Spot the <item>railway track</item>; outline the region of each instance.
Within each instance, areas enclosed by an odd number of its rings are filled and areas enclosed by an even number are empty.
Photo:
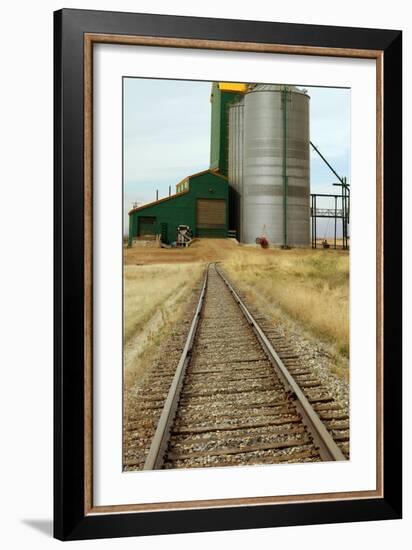
[[[182,468],[331,460],[345,460],[348,455],[349,428],[348,417],[324,390],[321,384],[290,350],[282,337],[258,315],[254,316],[230,282],[214,263],[207,268],[196,308],[175,373],[158,371],[156,375],[163,393],[149,401],[147,395],[140,406],[153,409],[152,423],[148,428],[140,461],[129,462],[129,467],[136,469]]]

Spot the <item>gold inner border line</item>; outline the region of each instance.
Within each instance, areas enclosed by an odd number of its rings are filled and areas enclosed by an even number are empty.
[[[383,51],[274,44],[206,40],[127,35],[85,33],[84,38],[84,267],[84,406],[85,417],[84,434],[84,511],[86,515],[176,510],[293,503],[383,498],[383,314],[383,138]],[[377,316],[376,347],[377,356],[376,371],[376,459],[376,490],[318,494],[236,498],[155,503],[97,506],[93,506],[93,287],[93,45],[97,43],[234,51],[269,53],[376,59],[376,245],[376,312]]]

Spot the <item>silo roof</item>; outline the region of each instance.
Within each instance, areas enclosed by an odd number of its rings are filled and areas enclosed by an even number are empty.
[[[298,88],[293,85],[277,84],[257,84],[251,89],[250,89],[248,93],[261,92],[272,91],[276,92],[286,90],[296,93],[299,93],[304,95],[308,95],[305,89]]]

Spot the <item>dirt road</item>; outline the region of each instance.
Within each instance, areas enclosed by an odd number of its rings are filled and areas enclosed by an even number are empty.
[[[241,248],[234,240],[228,239],[200,239],[194,241],[190,247],[186,248],[178,248],[170,249],[142,247],[124,248],[124,261],[125,265],[141,265],[163,263],[179,263],[212,262],[227,259],[228,256]]]

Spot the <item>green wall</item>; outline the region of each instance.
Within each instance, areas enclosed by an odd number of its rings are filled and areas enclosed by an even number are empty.
[[[235,92],[222,92],[219,88],[218,83],[213,83],[211,99],[212,106],[211,113],[211,136],[210,159],[210,169],[216,169],[222,174],[227,176],[228,172],[228,109],[228,104],[232,102],[239,94]]]
[[[160,234],[162,230],[161,224],[167,224],[167,238],[166,242],[169,244],[176,240],[177,225],[189,225],[194,235],[203,237],[226,237],[228,228],[228,184],[226,179],[210,172],[200,174],[189,177],[189,191],[172,197],[169,199],[150,204],[136,211],[129,214],[129,246],[133,238],[137,236],[138,228],[138,221],[140,216],[146,217],[151,216],[156,217],[155,230],[155,234]],[[195,235],[196,229],[196,202],[198,198],[219,199],[226,199],[226,227],[223,229],[202,229]]]

